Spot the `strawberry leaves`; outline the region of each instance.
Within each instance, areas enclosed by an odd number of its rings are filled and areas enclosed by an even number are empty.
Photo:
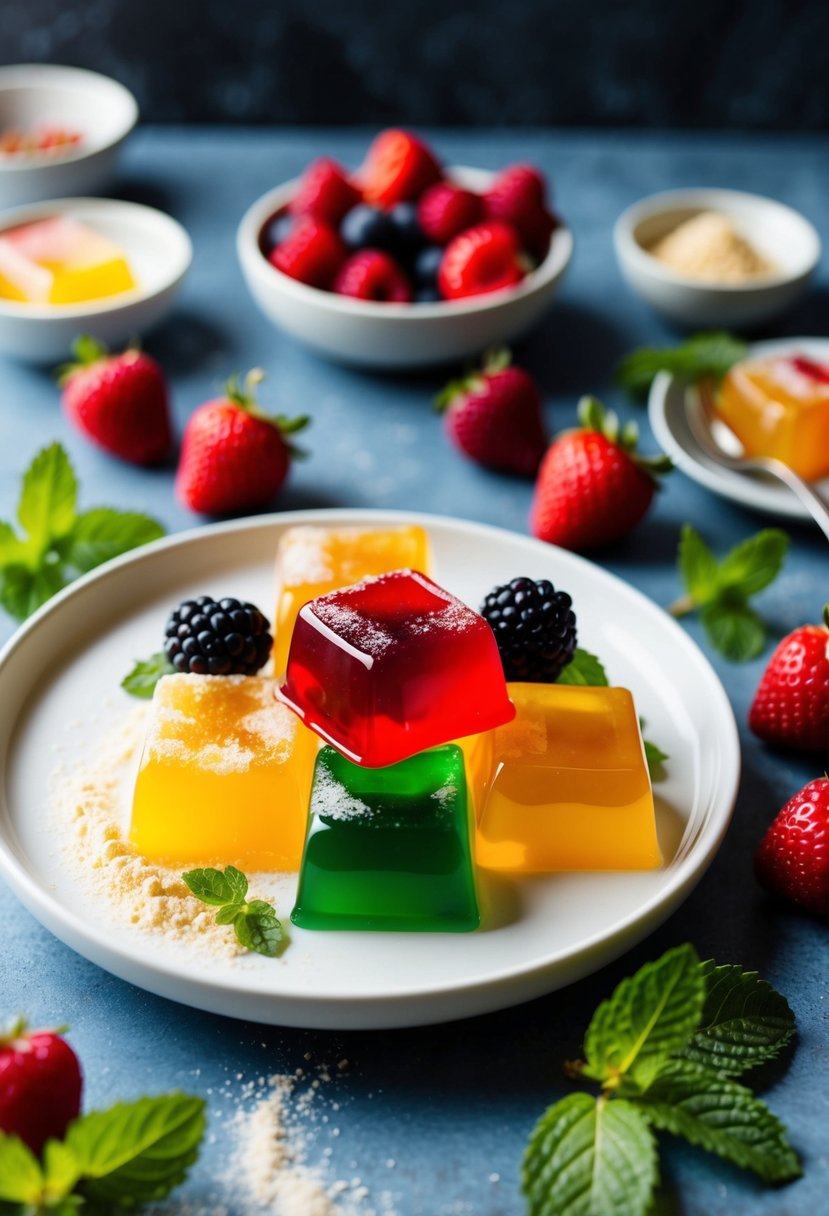
[[[222,871],[211,867],[182,873],[182,878],[192,894],[207,904],[218,908],[216,923],[222,925],[232,925],[238,941],[244,948],[269,957],[276,957],[285,933],[272,905],[260,899],[246,901],[248,881],[245,875],[235,867],[229,866]]]
[[[165,530],[156,520],[142,514],[99,508],[79,513],[77,509],[78,482],[66,452],[60,444],[54,443],[37,454],[24,474],[16,515],[19,531],[10,523],[0,520],[0,605],[15,619],[22,621],[77,576],[118,555],[162,536]]]
[[[588,1216],[592,1213],[624,1212],[626,1216],[649,1216],[658,1175],[656,1131],[667,1131],[775,1184],[798,1178],[802,1169],[780,1120],[749,1089],[734,1080],[733,1076],[777,1055],[794,1033],[794,1018],[784,998],[752,971],[699,961],[693,947],[684,944],[625,979],[595,1013],[584,1040],[585,1060],[567,1065],[569,1076],[593,1078],[602,1088],[600,1097],[574,1092],[548,1109],[533,1129],[524,1158],[521,1180],[531,1216]]]

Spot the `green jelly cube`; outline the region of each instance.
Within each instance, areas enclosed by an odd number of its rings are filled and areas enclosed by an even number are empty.
[[[471,851],[469,813],[463,755],[459,747],[449,744],[422,752],[388,767],[370,768],[355,765],[330,746],[324,746],[318,754],[311,796],[309,825],[300,872],[297,902],[290,917],[295,925],[307,929],[393,930],[402,931],[470,931],[480,924]]]

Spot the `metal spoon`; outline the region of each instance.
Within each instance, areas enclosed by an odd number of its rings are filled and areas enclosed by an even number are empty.
[[[825,535],[829,540],[829,503],[809,484],[784,463],[774,458],[758,457],[746,457],[739,439],[716,414],[710,387],[702,385],[687,388],[686,413],[689,428],[698,446],[710,461],[724,468],[751,475],[770,475],[784,482],[797,496],[810,513]]]

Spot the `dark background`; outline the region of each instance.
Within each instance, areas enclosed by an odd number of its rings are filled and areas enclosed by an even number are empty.
[[[594,125],[759,130],[823,130],[829,126],[829,3],[824,0],[488,0],[470,6],[443,0],[121,0],[0,0],[0,56],[4,62],[49,61],[93,68],[120,79],[137,94],[144,121],[312,124]]]

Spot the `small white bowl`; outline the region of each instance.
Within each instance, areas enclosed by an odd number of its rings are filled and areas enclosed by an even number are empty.
[[[89,333],[109,345],[121,344],[155,326],[168,312],[192,259],[192,246],[188,234],[176,220],[153,208],[120,200],[75,198],[54,200],[7,211],[0,216],[0,236],[5,229],[60,215],[70,215],[117,243],[125,253],[138,285],[134,290],[79,305],[28,304],[0,298],[0,353],[23,361],[42,362],[65,359],[77,334]]]
[[[138,108],[135,98],[123,85],[103,75],[82,69],[44,64],[23,64],[0,68],[0,132],[10,128],[29,130],[43,125],[64,127],[82,134],[82,142],[75,148],[57,154],[27,155],[0,154],[0,208],[56,197],[94,194],[105,186],[113,175],[117,155],[121,146],[137,122]]]
[[[677,190],[653,195],[629,207],[617,220],[614,229],[614,245],[620,268],[630,287],[656,310],[683,327],[742,327],[767,321],[789,309],[804,292],[821,256],[821,241],[813,225],[795,210],[770,198],[731,190],[702,188]],[[745,284],[716,284],[686,276],[664,265],[646,249],[684,221],[705,210],[723,214],[743,238],[780,271]]]
[[[359,300],[304,285],[275,269],[262,253],[258,239],[266,222],[291,200],[299,181],[292,180],[272,190],[255,202],[244,215],[237,232],[237,251],[246,283],[263,313],[279,327],[323,355],[348,364],[373,368],[401,369],[460,360],[497,344],[509,342],[528,329],[544,312],[561,281],[572,256],[573,234],[564,226],[555,229],[546,258],[515,288],[454,301],[411,304],[390,304]],[[476,191],[484,191],[494,175],[482,170],[460,167],[447,170],[453,180]]]

